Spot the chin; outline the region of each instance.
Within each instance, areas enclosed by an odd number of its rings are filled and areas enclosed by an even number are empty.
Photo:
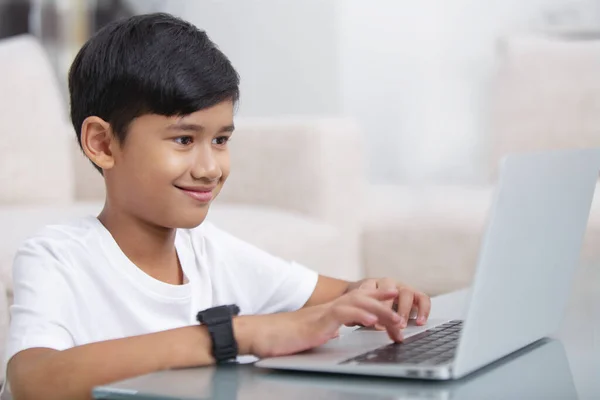
[[[185,213],[188,215],[180,215],[176,220],[177,223],[173,225],[175,228],[186,229],[192,229],[197,227],[202,224],[205,220],[208,213],[208,207],[205,211],[200,211],[196,210],[195,212]]]

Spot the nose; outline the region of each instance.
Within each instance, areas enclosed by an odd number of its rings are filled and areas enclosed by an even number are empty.
[[[198,180],[204,180],[215,181],[221,178],[222,172],[216,156],[211,146],[206,146],[198,146],[193,162],[191,173],[193,179]]]

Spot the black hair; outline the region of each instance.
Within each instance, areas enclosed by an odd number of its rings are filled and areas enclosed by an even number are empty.
[[[210,107],[226,100],[239,101],[239,76],[229,60],[208,37],[206,33],[187,22],[166,13],[155,13],[136,16],[110,23],[96,33],[79,51],[69,71],[70,113],[80,147],[82,122],[89,116],[97,116],[110,123],[112,129],[121,143],[125,141],[129,124],[137,117],[150,113],[168,116],[185,115]]]

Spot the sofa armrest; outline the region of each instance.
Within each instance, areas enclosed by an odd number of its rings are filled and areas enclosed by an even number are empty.
[[[353,225],[349,220],[363,204],[365,181],[365,166],[359,130],[352,120],[340,118],[271,118],[267,119],[240,119],[236,121],[236,131],[231,142],[231,175],[218,201],[268,206],[296,212],[340,226]]]
[[[61,94],[50,63],[43,48],[33,36],[23,35],[0,40],[0,114],[2,139],[0,148],[0,204],[58,204],[71,200],[73,195],[73,173],[67,148],[67,144],[70,137],[66,128],[68,124]]]

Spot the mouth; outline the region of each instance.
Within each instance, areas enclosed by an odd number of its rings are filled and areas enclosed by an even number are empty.
[[[204,204],[209,203],[213,198],[213,192],[217,186],[207,187],[190,187],[174,186],[181,190],[185,194],[197,201]]]

